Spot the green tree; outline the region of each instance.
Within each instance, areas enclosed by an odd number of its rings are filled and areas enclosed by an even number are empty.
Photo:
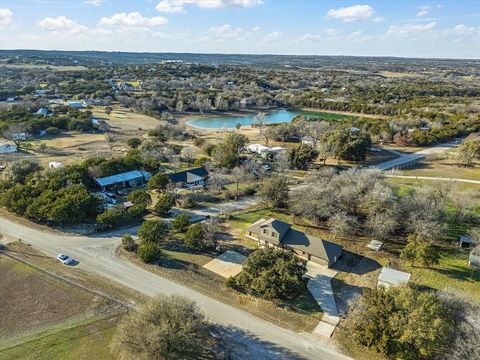
[[[454,327],[449,311],[435,294],[430,292],[423,292],[410,285],[403,286],[386,289],[382,286],[374,289],[365,289],[362,297],[347,320],[346,326],[356,342],[390,358],[410,360],[417,359],[421,360],[432,359],[443,352],[452,335]]]
[[[155,212],[160,216],[166,216],[174,205],[175,205],[175,195],[172,193],[165,193],[160,195],[156,204],[155,205]]]
[[[460,159],[462,165],[467,166],[472,166],[475,159],[480,159],[480,137],[474,134],[470,134],[464,141],[463,144],[458,147],[458,152]]]
[[[179,232],[184,232],[187,230],[190,223],[190,217],[188,214],[184,213],[179,213],[172,221],[172,225],[173,229]]]
[[[132,148],[136,148],[141,145],[142,141],[138,138],[134,137],[133,138],[129,138],[127,141],[127,145]]]
[[[11,181],[17,183],[24,183],[28,175],[41,170],[41,166],[34,160],[23,159],[21,160],[14,161],[9,164],[6,170],[6,178]]]
[[[136,248],[136,244],[133,238],[130,234],[127,233],[122,236],[122,245],[125,250],[130,251],[130,252],[135,250]]]
[[[240,152],[245,146],[248,141],[247,137],[245,135],[236,133],[232,133],[227,135],[225,139],[212,150],[212,156],[215,161],[219,167],[223,167],[231,169],[240,164]]]
[[[274,177],[269,177],[264,179],[260,185],[259,189],[258,194],[262,199],[265,204],[270,207],[276,207],[280,208],[286,206],[288,199],[288,185],[285,177],[281,176]]]
[[[197,251],[202,250],[205,248],[204,239],[205,239],[204,232],[202,225],[201,226],[200,222],[189,227],[186,233],[184,243],[186,246],[192,249]]]
[[[169,179],[168,175],[162,172],[159,172],[161,173],[154,174],[151,178],[148,183],[148,189],[151,190],[165,190],[170,180]]]
[[[245,288],[251,289],[266,299],[291,299],[301,293],[304,285],[302,278],[306,271],[306,266],[305,261],[298,258],[292,252],[276,249],[268,248],[256,250],[248,257],[243,265],[242,272],[235,277],[235,285]]]
[[[137,253],[138,255],[143,262],[148,263],[152,263],[160,258],[161,254],[161,250],[158,244],[150,242],[143,242],[138,246]]]
[[[318,156],[318,152],[310,145],[306,144],[302,144],[296,148],[292,148],[289,152],[289,160],[291,164],[294,168],[305,170],[307,169],[310,162],[314,161],[317,156]]]
[[[142,189],[137,189],[132,191],[128,194],[127,199],[136,205],[137,204],[144,204],[145,206],[151,203],[151,197],[149,193],[146,190]]]
[[[416,262],[420,262],[422,265],[431,266],[439,263],[440,255],[438,251],[431,241],[424,239],[421,235],[410,234],[407,239],[407,244],[401,252],[400,256],[402,259],[411,261],[412,265]]]
[[[344,160],[355,161],[364,161],[368,150],[371,144],[371,140],[369,134],[362,131],[353,131],[347,128],[348,129],[336,129],[327,136],[328,147],[333,150],[336,157]]]
[[[175,360],[209,358],[217,358],[211,351],[214,340],[210,334],[210,325],[194,303],[187,299],[175,296],[168,297],[157,297],[149,301],[135,312],[125,318],[119,326],[110,346],[112,353],[120,359],[143,360]]]
[[[168,232],[168,228],[165,222],[161,220],[150,220],[148,221],[144,221],[140,227],[139,226],[138,235],[139,237],[146,242],[158,243],[162,241]]]
[[[105,226],[110,229],[111,229],[120,225],[124,225],[126,220],[127,214],[123,208],[119,206],[115,206],[106,210],[98,215],[96,219],[98,223]]]

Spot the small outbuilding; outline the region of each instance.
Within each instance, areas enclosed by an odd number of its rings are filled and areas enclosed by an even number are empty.
[[[14,153],[18,151],[18,149],[16,145],[2,142],[0,142],[0,154]]]
[[[386,288],[393,286],[397,286],[408,282],[411,276],[411,273],[404,272],[387,267],[383,267],[378,278],[377,286],[383,286]]]
[[[469,266],[474,267],[480,267],[480,246],[475,247],[470,253],[469,258]]]
[[[48,165],[49,169],[56,169],[64,167],[64,164],[60,162],[56,161],[52,161],[51,163],[50,161]]]
[[[459,236],[459,246],[462,248],[470,248],[475,247],[476,243],[476,241],[469,236],[467,235],[463,235]]]

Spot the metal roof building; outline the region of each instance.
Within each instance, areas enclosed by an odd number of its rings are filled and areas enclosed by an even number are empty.
[[[144,184],[151,178],[151,173],[144,171],[134,170],[127,172],[118,174],[106,177],[100,178],[95,178],[95,183],[100,187],[104,189],[106,188],[117,187],[123,188],[134,187],[140,186]]]

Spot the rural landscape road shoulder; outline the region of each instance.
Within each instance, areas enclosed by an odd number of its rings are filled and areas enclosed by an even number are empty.
[[[103,276],[147,295],[152,296],[159,294],[174,294],[186,297],[196,302],[202,310],[213,322],[228,327],[231,334],[236,340],[249,347],[250,357],[257,359],[291,359],[295,358],[316,359],[330,359],[337,360],[349,358],[338,353],[326,339],[310,334],[301,334],[291,331],[259,318],[237,308],[220,302],[191,289],[149,272],[115,255],[115,249],[120,243],[120,237],[112,235],[111,237],[77,236],[69,234],[55,233],[28,226],[10,219],[0,218],[0,233],[19,239],[32,245],[50,255],[55,256],[59,253],[66,253],[79,261],[82,268],[99,273]]]

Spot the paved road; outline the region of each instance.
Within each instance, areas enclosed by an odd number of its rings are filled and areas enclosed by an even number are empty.
[[[410,179],[431,180],[436,181],[445,181],[460,182],[465,183],[480,184],[480,180],[463,179],[459,178],[450,178],[438,177],[420,176],[400,175],[396,175],[386,174],[385,177],[397,178]]]
[[[458,139],[445,143],[436,145],[419,151],[411,154],[403,154],[398,158],[378,164],[372,167],[379,169],[383,171],[392,169],[396,168],[400,168],[410,163],[417,161],[426,157],[426,156],[446,151],[454,147],[463,141],[463,139]]]
[[[228,332],[248,348],[249,355],[245,359],[294,359],[298,358],[313,359],[328,359],[339,360],[348,358],[336,352],[327,341],[312,334],[300,334],[287,330],[232,306],[227,305],[204,295],[191,289],[149,272],[115,255],[115,249],[120,242],[119,234],[112,233],[107,236],[77,236],[61,233],[55,233],[21,224],[10,219],[0,218],[0,232],[23,241],[29,243],[52,256],[65,252],[81,263],[77,266],[99,273],[105,277],[145,294],[152,296],[158,294],[175,294],[184,296],[196,302],[207,316],[215,323],[228,327]]]

